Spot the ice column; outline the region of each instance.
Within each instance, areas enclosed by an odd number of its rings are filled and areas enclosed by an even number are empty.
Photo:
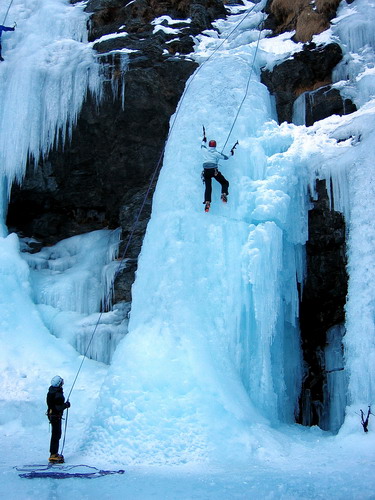
[[[302,93],[294,102],[293,107],[293,118],[292,120],[294,124],[299,125],[305,125],[306,121],[306,93]]]
[[[345,415],[345,410],[347,399],[347,376],[344,365],[343,347],[342,340],[345,330],[344,325],[340,325],[331,328],[327,333],[327,344],[324,351],[325,365],[327,380],[326,386],[324,389],[324,404],[321,427],[332,432],[337,432],[343,423]]]

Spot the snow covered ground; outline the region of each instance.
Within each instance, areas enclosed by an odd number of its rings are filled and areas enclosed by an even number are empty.
[[[225,465],[192,465],[170,467],[164,466],[128,466],[123,462],[121,467],[111,461],[114,457],[108,457],[105,462],[94,460],[73,452],[71,446],[77,435],[69,433],[66,454],[68,464],[86,464],[109,470],[125,469],[125,474],[91,479],[21,479],[13,466],[28,463],[45,464],[47,441],[47,424],[33,427],[32,436],[26,426],[14,425],[8,441],[2,432],[2,449],[0,465],[0,492],[7,500],[60,498],[111,499],[120,497],[133,500],[163,499],[167,500],[252,499],[262,498],[279,500],[316,499],[326,499],[330,498],[343,500],[374,499],[374,480],[373,476],[374,460],[374,439],[362,433],[351,433],[337,437],[328,437],[318,428],[297,430],[283,427],[273,431],[277,445],[259,449],[258,457],[253,456],[251,460],[237,464],[229,462]],[[76,410],[71,409],[72,426],[76,427],[76,411],[82,409],[75,406]],[[26,448],[18,445],[25,441],[29,444]]]
[[[101,281],[102,272],[117,253],[115,241],[106,246],[100,234],[88,236],[89,245],[103,253],[96,266],[87,264],[74,241],[68,241],[26,259],[20,254],[18,238],[3,231],[0,241],[0,396],[0,494],[7,499],[49,498],[210,499],[375,498],[375,417],[371,417],[368,435],[361,428],[359,411],[375,401],[374,288],[374,154],[375,145],[374,6],[372,0],[356,0],[348,6],[344,0],[331,29],[316,38],[316,42],[339,41],[346,55],[336,73],[336,86],[359,106],[356,113],[342,117],[334,116],[308,127],[289,124],[276,125],[273,101],[259,79],[261,65],[270,67],[302,47],[286,35],[267,40],[258,30],[261,4],[244,3],[251,12],[225,42],[221,43],[245,15],[239,7],[227,21],[219,21],[220,39],[214,32],[198,37],[194,57],[203,64],[190,81],[174,117],[137,272],[128,335],[120,342],[109,364],[86,359],[71,395],[65,455],[69,464],[86,464],[105,469],[126,469],[126,474],[90,480],[20,479],[14,466],[45,463],[48,454],[49,434],[45,413],[45,397],[51,377],[58,373],[65,379],[67,394],[82,361],[75,344],[72,320],[94,325],[109,276]],[[72,6],[61,0],[40,2],[14,0],[8,19],[18,19],[17,32],[3,35],[4,62],[0,68],[0,97],[6,104],[0,111],[1,168],[5,211],[9,182],[21,177],[28,150],[35,156],[48,150],[60,126],[72,126],[88,85],[100,96],[100,73],[84,33],[85,16],[80,5]],[[303,246],[307,237],[308,192],[317,176],[332,182],[334,207],[345,214],[349,231],[349,289],[345,343],[349,390],[345,421],[338,434],[292,424],[302,372],[298,332],[298,284],[304,277]],[[219,189],[214,185],[211,213],[203,213],[200,147],[202,124],[227,152],[237,139],[241,142],[234,156],[220,167],[230,182],[229,205],[219,203]],[[71,95],[63,92],[67,52],[72,48],[81,54],[69,62],[71,82],[80,81]],[[99,292],[90,298],[74,286],[79,274]],[[56,96],[65,96],[59,114],[54,113]],[[29,47],[40,55],[36,60],[21,55]],[[33,17],[45,39],[38,45]],[[246,97],[230,136],[229,131],[247,89]],[[60,28],[47,29],[52,17]],[[40,57],[50,46],[53,57]],[[26,118],[16,106],[29,109]],[[170,204],[171,189],[178,208]],[[91,80],[80,79],[83,74],[93,75]],[[79,72],[83,53],[85,70]],[[97,350],[109,349],[99,341]]]

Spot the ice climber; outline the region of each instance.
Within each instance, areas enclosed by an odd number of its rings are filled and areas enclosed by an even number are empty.
[[[227,201],[229,183],[225,177],[221,173],[218,169],[218,163],[220,159],[229,160],[228,156],[225,155],[216,150],[216,140],[210,140],[207,148],[207,139],[204,131],[204,133],[201,148],[203,155],[203,168],[202,177],[205,184],[205,197],[204,199],[205,211],[208,212],[210,208],[212,189],[212,177],[221,184],[221,199],[225,204]],[[233,156],[233,150],[231,152]]]
[[[70,407],[70,402],[65,400],[62,387],[65,381],[59,376],[57,375],[52,378],[47,397],[47,407],[48,405],[47,415],[52,428],[51,433],[49,462],[54,463],[64,463],[64,456],[58,453],[59,445],[59,441],[61,437],[62,420],[62,416],[65,409]]]
[[[2,56],[1,36],[3,31],[13,31],[15,30],[15,26],[11,27],[7,27],[3,25],[0,25],[0,62],[4,61],[3,57]]]

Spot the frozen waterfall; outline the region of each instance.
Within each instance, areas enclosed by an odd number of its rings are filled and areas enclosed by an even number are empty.
[[[259,83],[260,52],[255,64],[247,98],[232,135],[233,143],[239,136],[241,148],[221,169],[231,180],[228,206],[222,206],[216,185],[213,193],[214,199],[209,215],[203,213],[203,188],[197,183],[201,169],[200,144],[202,124],[206,127],[208,136],[223,144],[242,98],[256,49],[260,14],[255,15],[188,82],[188,89],[181,104],[166,148],[164,161],[153,202],[153,211],[139,260],[139,269],[133,289],[133,300],[128,335],[117,349],[99,402],[97,415],[93,422],[90,444],[97,454],[110,452],[116,440],[116,457],[136,463],[175,463],[246,455],[260,444],[249,436],[251,427],[278,421],[293,422],[301,378],[301,356],[299,344],[297,282],[304,280],[303,247],[307,237],[307,172],[288,158],[282,162],[282,154],[293,144],[293,129],[277,127],[270,97],[265,87]],[[201,36],[194,57],[203,62],[221,40],[214,36]],[[240,18],[233,16],[227,21],[218,22],[223,38]]]
[[[213,58],[206,59],[240,19],[237,15],[216,23],[222,37],[210,32],[199,38],[194,57],[203,64],[188,83],[185,96],[171,122],[172,129],[153,203],[153,211],[140,257],[137,278],[133,288],[133,301],[128,335],[117,349],[100,397],[97,414],[93,420],[89,444],[96,454],[108,454],[115,446],[117,459],[135,463],[180,463],[247,456],[262,447],[262,436],[253,429],[271,423],[293,421],[302,374],[298,319],[298,284],[304,285],[304,247],[308,233],[309,192],[315,195],[315,178],[325,178],[332,187],[332,206],[343,212],[354,232],[358,223],[353,220],[353,195],[348,192],[359,184],[347,180],[354,175],[353,160],[361,149],[367,158],[373,129],[367,129],[366,120],[374,120],[372,102],[351,116],[330,118],[309,128],[287,124],[277,125],[272,101],[267,91],[259,82],[259,67],[273,65],[281,55],[293,52],[285,35],[271,42],[262,36],[246,101],[231,136],[233,142],[240,137],[240,147],[234,157],[220,167],[231,182],[228,207],[220,205],[218,189],[214,187],[214,200],[209,216],[202,211],[202,191],[197,184],[201,168],[199,145],[202,123],[210,136],[223,145],[243,95],[257,45],[259,14],[255,10],[253,16],[223,44]],[[353,282],[357,273],[362,275],[354,242],[350,238],[349,257],[354,274],[351,280],[352,293],[348,303],[348,329],[345,339],[345,357],[352,400],[362,404],[373,398],[373,330],[372,309],[361,317],[367,322],[360,335],[354,324],[358,308],[370,306],[366,299],[374,288],[364,287],[362,300],[356,300],[359,284]],[[328,389],[333,402],[330,424],[335,431],[345,407],[344,386],[336,376]],[[340,36],[341,21],[339,16],[333,29],[315,38],[318,43]],[[358,178],[372,170],[356,160]],[[342,23],[351,8],[343,5]],[[365,378],[361,376],[360,363],[367,367]],[[365,256],[372,261],[368,248]],[[362,203],[374,198],[370,194]]]
[[[342,4],[331,29],[313,39],[317,43],[338,40],[344,49],[344,60],[335,72],[335,87],[357,104],[359,111],[342,117],[332,116],[309,127],[276,122],[274,102],[260,80],[260,67],[271,67],[301,48],[288,33],[271,39],[261,32],[258,51],[259,26],[265,1],[254,3],[244,0],[244,6],[230,7],[232,15],[216,23],[219,33],[210,30],[197,37],[193,56],[199,65],[174,116],[137,272],[128,335],[113,349],[123,335],[125,311],[116,309],[105,314],[89,356],[100,361],[88,361],[77,385],[74,451],[104,463],[109,459],[130,465],[206,463],[246,464],[256,459],[267,463],[269,455],[281,461],[294,445],[327,435],[318,429],[302,430],[293,424],[303,372],[298,321],[299,290],[305,278],[304,248],[308,237],[307,216],[317,177],[328,182],[332,207],[344,213],[348,229],[349,290],[343,352],[333,329],[330,334],[331,344],[324,353],[328,370],[341,369],[328,382],[326,397],[332,404],[326,418],[328,428],[337,432],[346,411],[346,418],[337,438],[356,433],[355,412],[375,399],[374,295],[375,271],[373,244],[375,240],[374,209],[375,182],[373,170],[375,117],[373,32],[374,6],[369,0],[356,0],[355,5]],[[0,66],[0,165],[1,181],[0,296],[2,309],[0,362],[5,398],[2,415],[17,415],[19,400],[24,413],[21,425],[26,428],[35,408],[42,415],[44,383],[53,366],[73,380],[80,356],[94,329],[100,304],[108,294],[116,267],[119,233],[105,230],[71,239],[32,255],[22,256],[18,236],[8,234],[4,223],[11,182],[21,181],[28,158],[35,162],[72,133],[87,91],[100,99],[104,75],[86,38],[86,17],[83,4],[70,5],[65,0],[14,0],[8,19],[18,18],[16,32],[2,36],[5,61]],[[211,213],[203,213],[200,144],[202,124],[220,147],[229,139],[226,153],[238,138],[240,143],[234,156],[219,167],[230,182],[228,205],[220,203],[218,185],[214,185]],[[244,104],[229,138],[228,134],[252,73]],[[222,44],[250,8],[252,13]],[[110,347],[105,337],[117,337]],[[0,425],[9,425],[6,416]]]

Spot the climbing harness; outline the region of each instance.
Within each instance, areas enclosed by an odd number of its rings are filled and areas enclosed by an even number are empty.
[[[2,24],[5,25],[6,20],[10,9],[12,5],[14,0],[11,0],[10,2],[7,10]]]
[[[123,264],[140,218],[161,165],[167,143],[174,129],[182,104],[187,92],[196,76],[203,67],[215,54],[230,37],[248,17],[257,5],[255,3],[236,25],[233,29],[213,51],[210,55],[198,68],[186,86],[179,102],[162,150],[151,175],[149,183],[141,205],[139,209],[135,220],[133,224],[119,262],[118,268],[114,274],[107,296],[105,298],[107,304],[112,293],[112,288],[118,275],[123,268]],[[76,375],[74,379],[67,398],[68,401],[75,385],[83,364],[86,357],[103,314],[102,310],[99,315],[96,323],[80,364]],[[235,123],[238,117],[241,108],[247,95],[251,77],[259,44],[261,33],[260,31],[256,48],[249,78],[247,84],[245,95],[240,105],[224,146],[225,147],[232,132]],[[63,446],[63,450],[65,443],[68,415],[67,411],[64,429]],[[234,149],[238,143],[238,141],[232,149]],[[8,12],[10,7],[9,5]]]

